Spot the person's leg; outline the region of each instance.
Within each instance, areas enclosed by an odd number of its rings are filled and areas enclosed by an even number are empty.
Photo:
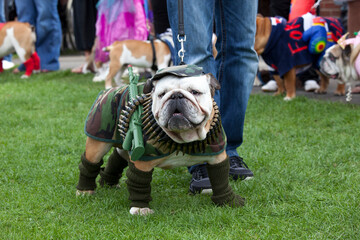
[[[213,18],[214,1],[193,0],[191,1],[184,1],[184,23],[186,38],[186,42],[184,43],[185,53],[184,62],[187,64],[195,64],[203,68],[205,73],[211,73],[216,76],[215,62],[212,53],[212,44]],[[180,44],[177,39],[178,31],[178,0],[168,0],[167,3],[169,19],[170,25],[173,31],[173,37],[175,45],[176,54],[180,48]],[[178,65],[181,60],[177,57],[174,65]]]
[[[60,52],[62,35],[61,29],[61,25],[57,9],[57,0],[34,0],[37,14],[36,19],[36,35],[37,33],[36,49],[41,61],[41,70],[45,70],[52,71],[58,70],[60,66],[59,61]]]
[[[194,64],[203,67],[204,73],[211,73],[216,76],[215,60],[212,54],[212,39],[214,15],[213,13],[214,5],[214,1],[192,0],[194,1],[184,1],[184,25],[186,37],[186,42],[184,42],[184,47],[185,51],[184,62],[187,64]],[[211,192],[211,184],[204,164],[196,165],[188,168],[190,173],[192,174],[192,179],[190,183],[190,191],[193,193],[207,193]],[[176,55],[181,47],[177,39],[178,31],[178,0],[168,0],[167,3],[169,22],[173,32],[173,37],[175,45]],[[181,60],[177,55],[174,65],[178,65]]]
[[[36,25],[36,10],[34,0],[15,0],[16,10],[18,21],[23,22],[27,22],[34,26]],[[17,68],[21,71],[23,71],[25,70],[25,66],[22,64]]]
[[[217,77],[221,85],[220,94],[220,110],[223,126],[227,136],[227,146],[226,151],[230,158],[230,163],[234,157],[238,157],[237,148],[243,143],[243,129],[246,109],[254,80],[258,66],[258,59],[254,48],[257,6],[256,2],[252,0],[218,0],[215,8],[217,39],[216,45],[219,52],[216,59],[218,69],[218,73]],[[246,163],[243,169],[245,174],[253,175],[250,170],[246,171]],[[237,159],[242,166],[242,159]],[[241,8],[233,6],[242,6]]]

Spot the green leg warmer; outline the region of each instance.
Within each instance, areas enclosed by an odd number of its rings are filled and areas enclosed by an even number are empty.
[[[220,163],[214,165],[206,164],[207,169],[209,177],[213,192],[213,196],[211,198],[214,203],[219,206],[228,205],[232,207],[240,207],[245,205],[245,199],[234,193],[229,183],[229,159],[227,158],[226,160]]]
[[[129,199],[131,202],[130,207],[138,207],[142,208],[149,207],[149,202],[152,200],[151,195],[151,186],[152,176],[153,170],[149,172],[145,172],[140,170],[136,168],[135,167],[133,163],[129,162],[129,167],[127,170],[126,174],[128,179],[126,181],[129,194]]]
[[[115,147],[113,152],[108,159],[107,164],[105,168],[101,168],[100,173],[101,179],[100,177],[99,184],[102,186],[106,185],[111,186],[115,186],[119,183],[119,179],[121,178],[124,167],[125,169],[128,165],[128,161],[120,156]]]
[[[95,181],[100,171],[100,168],[103,163],[103,160],[96,164],[89,162],[86,158],[84,153],[81,157],[81,162],[79,165],[80,175],[78,184],[76,188],[83,191],[86,190],[95,190],[96,186],[96,182]]]

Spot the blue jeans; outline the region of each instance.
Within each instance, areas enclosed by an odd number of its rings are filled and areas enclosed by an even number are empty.
[[[58,0],[15,0],[17,10],[18,20],[21,22],[28,22],[34,26],[36,31],[36,50],[40,58],[41,66],[40,66],[42,70],[49,70],[51,71],[58,70],[60,66],[59,62],[60,50],[61,45],[62,37],[61,25],[58,13],[57,6]],[[22,70],[25,68],[21,65],[20,68]]]
[[[258,65],[258,60],[257,55],[254,49],[257,7],[257,1],[251,0],[192,0],[190,1],[184,0],[184,25],[186,37],[186,42],[184,43],[185,53],[184,62],[188,64],[195,64],[202,67],[206,73],[211,73],[215,75],[221,84],[221,89],[215,94],[215,100],[220,108],[222,121],[227,137],[227,144],[226,151],[229,156],[238,156],[236,149],[243,143],[243,130],[245,115],[249,97],[251,92]],[[173,34],[176,51],[180,50],[180,44],[177,40],[178,26],[177,0],[168,0],[167,3],[169,19]],[[212,43],[213,23],[215,19],[217,40],[216,46],[218,53],[215,61],[212,54]],[[179,64],[180,60],[179,58],[174,64]]]

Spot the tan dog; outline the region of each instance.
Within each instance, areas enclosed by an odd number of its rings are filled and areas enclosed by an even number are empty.
[[[105,88],[107,89],[112,87],[112,80],[115,76],[115,81],[118,86],[123,85],[121,77],[128,65],[144,68],[151,68],[154,72],[154,74],[157,69],[161,69],[170,66],[171,62],[171,54],[170,47],[174,47],[171,30],[159,36],[162,40],[156,38],[153,42],[149,41],[129,40],[120,41],[116,41],[111,45],[105,48],[104,47],[104,51],[108,51],[110,60],[109,68],[109,72],[105,80]],[[163,42],[164,39],[167,43]]]
[[[255,49],[259,55],[261,54],[268,65],[276,69],[281,75],[273,75],[278,85],[278,89],[275,95],[283,94],[286,90],[286,95],[284,100],[290,100],[296,97],[296,70],[312,64],[313,60],[310,53],[307,50],[306,44],[299,37],[304,27],[300,24],[293,24],[291,23],[287,25],[276,18],[272,18],[257,16],[256,23]],[[325,93],[329,83],[329,79],[323,74],[317,71],[320,77],[320,88],[315,92],[320,93]],[[344,85],[339,85],[336,94],[343,95],[345,92]],[[305,54],[305,56],[297,57],[300,53]],[[274,61],[280,64],[275,65],[271,62]],[[291,34],[291,31],[296,31],[296,34]],[[276,31],[280,31],[277,34]]]
[[[22,78],[27,78],[33,73],[31,72],[40,70],[40,60],[35,50],[35,44],[36,38],[34,29],[31,25],[27,23],[18,22],[12,21],[14,22],[8,22],[0,25],[0,72],[4,71],[3,70],[2,65],[2,58],[7,55],[11,53],[16,52],[22,63],[24,63],[26,70],[24,75],[22,75]]]
[[[154,167],[166,169],[181,166],[188,166],[206,162],[209,176],[213,191],[212,201],[218,205],[229,205],[233,207],[239,207],[244,205],[244,199],[234,193],[229,184],[229,162],[225,149],[225,138],[222,128],[218,109],[213,98],[215,90],[221,88],[216,79],[210,74],[203,74],[202,69],[192,65],[183,65],[159,70],[153,78],[147,81],[141,96],[132,102],[126,102],[128,91],[128,87],[106,89],[98,98],[89,113],[85,128],[87,137],[86,150],[81,159],[79,182],[77,186],[77,194],[94,193],[96,186],[95,180],[99,172],[101,176],[100,184],[116,186],[124,168],[129,164],[127,171],[127,185],[131,201],[130,208],[130,213],[144,215],[154,212],[149,207],[151,189],[150,184]],[[127,133],[134,109],[139,106],[144,109],[142,116],[142,134],[146,151],[140,159],[130,159],[130,153],[122,149],[123,140]],[[102,158],[113,146],[117,147],[109,158],[107,165],[104,169],[99,169],[103,163]]]
[[[320,64],[320,71],[331,79],[335,79],[339,81],[343,84],[346,84],[350,86],[356,82],[360,81],[360,77],[357,73],[354,67],[353,63],[355,58],[359,55],[360,49],[360,45],[355,48],[351,45],[347,45],[344,49],[337,44],[327,50]]]

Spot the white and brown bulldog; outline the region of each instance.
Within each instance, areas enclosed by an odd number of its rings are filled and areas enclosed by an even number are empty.
[[[311,65],[316,62],[320,55],[311,54],[308,49],[308,43],[303,41],[302,37],[305,30],[310,27],[305,23],[311,21],[312,15],[305,15],[304,16],[296,19],[290,22],[286,22],[286,19],[257,16],[256,23],[255,49],[259,55],[261,55],[267,64],[278,72],[278,75],[274,75],[278,88],[275,95],[286,93],[284,100],[290,100],[296,97],[296,74],[297,70]],[[328,26],[330,35],[334,38],[341,36],[342,30],[341,26],[336,26],[337,22],[333,19],[324,19],[329,22]],[[329,80],[326,76],[318,71],[320,78],[320,88],[315,92],[320,93],[325,93],[328,86]],[[338,85],[338,88],[335,93],[339,95],[344,95],[344,85]]]
[[[100,174],[100,185],[116,186],[124,168],[129,166],[126,173],[130,204],[130,213],[144,215],[154,212],[149,206],[151,199],[151,188],[152,172],[155,167],[166,169],[181,166],[189,166],[201,163],[208,163],[207,168],[213,191],[212,199],[215,204],[235,207],[244,206],[244,199],[234,193],[229,184],[229,161],[225,149],[226,138],[222,128],[218,108],[213,99],[214,91],[220,87],[216,79],[210,74],[204,74],[201,68],[191,65],[182,65],[159,70],[154,77],[138,87],[142,95],[132,101],[128,100],[128,87],[112,88],[103,91],[98,97],[89,113],[86,123],[85,132],[87,137],[85,153],[81,157],[79,182],[76,189],[78,194],[86,193],[93,194],[96,187],[95,179]],[[138,108],[142,108],[142,136],[145,147],[145,153],[138,159],[131,159],[131,155],[123,149],[124,140],[128,130],[132,115]],[[102,157],[113,147],[115,148],[107,163],[106,168],[100,168],[103,163]]]
[[[356,63],[356,58],[359,58],[360,50],[360,44],[355,46],[353,44],[349,44],[342,46],[340,44],[336,44],[327,50],[320,64],[320,71],[331,79],[337,79],[340,83],[345,84],[351,87],[351,85],[360,80],[360,71],[357,71],[355,61]],[[345,41],[347,34],[343,36],[342,42]]]
[[[3,70],[2,65],[2,58],[7,55],[16,52],[16,53],[21,61],[25,66],[26,70],[24,75],[22,75],[22,78],[26,78],[30,76],[33,71],[40,71],[40,59],[35,51],[35,44],[36,38],[34,28],[29,24],[20,22],[12,21],[0,24],[0,72],[4,71]]]
[[[130,40],[116,41],[111,45],[103,49],[104,51],[108,51],[110,60],[109,68],[109,72],[105,80],[105,88],[107,89],[112,87],[112,79],[114,79],[117,86],[123,85],[121,77],[129,64],[135,67],[146,68],[151,68],[155,73],[157,69],[161,69],[170,66],[172,62],[172,50],[174,47],[171,30],[169,30],[165,33],[160,35],[158,39],[145,41],[135,40]]]

